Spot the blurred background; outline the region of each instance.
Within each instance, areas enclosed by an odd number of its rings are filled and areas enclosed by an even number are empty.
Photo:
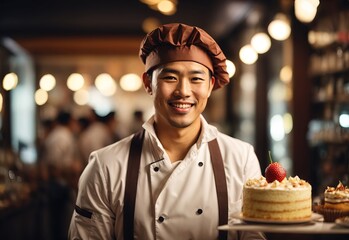
[[[254,146],[263,171],[268,164],[268,152],[286,168],[288,176],[298,175],[312,184],[314,197],[320,196],[328,185],[336,186],[339,180],[348,185],[349,155],[349,0],[269,0],[195,0],[61,1],[47,1],[1,0],[0,5],[0,222],[1,239],[64,239],[72,211],[78,178],[87,162],[89,152],[135,132],[143,122],[153,113],[152,100],[144,91],[141,80],[143,65],[138,57],[139,45],[145,34],[161,24],[179,22],[203,28],[216,39],[226,56],[231,82],[227,87],[214,92],[204,114],[208,121],[218,127],[222,132],[250,143]]]

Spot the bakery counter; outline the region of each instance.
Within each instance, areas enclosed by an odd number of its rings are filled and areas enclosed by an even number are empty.
[[[330,240],[339,239],[348,239],[349,233],[349,222],[343,222],[339,220],[335,223],[323,222],[323,218],[315,218],[315,219],[308,222],[296,223],[292,223],[288,224],[284,222],[280,223],[276,222],[269,222],[265,223],[261,222],[253,222],[245,221],[238,219],[227,225],[219,226],[219,230],[224,231],[255,231],[264,232],[267,236],[269,240],[274,239],[281,239],[285,240],[290,239],[332,239]]]
[[[219,226],[219,230],[234,231],[256,231],[274,233],[284,233],[307,234],[349,234],[349,227],[343,227],[338,225],[334,223],[316,222],[307,223],[299,224],[284,224],[280,225],[276,224],[249,224],[241,222],[242,223],[236,223],[228,225]]]

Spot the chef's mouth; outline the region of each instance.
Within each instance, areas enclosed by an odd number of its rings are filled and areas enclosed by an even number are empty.
[[[194,104],[186,103],[169,103],[170,106],[181,109],[188,109],[192,107],[193,105],[194,107]]]

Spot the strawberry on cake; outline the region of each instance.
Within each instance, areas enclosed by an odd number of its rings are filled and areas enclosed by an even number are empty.
[[[258,179],[250,179],[244,184],[243,191],[243,207],[242,211],[243,217],[257,219],[285,221],[296,220],[303,220],[310,219],[312,214],[311,185],[297,176],[286,178],[286,172],[280,164],[275,162],[273,163],[270,156],[271,164],[266,169],[265,174],[266,178],[262,176]]]

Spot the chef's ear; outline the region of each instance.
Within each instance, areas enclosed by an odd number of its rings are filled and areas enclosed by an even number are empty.
[[[216,80],[214,76],[212,75],[210,80],[210,84],[209,89],[210,87],[209,97],[210,97],[213,90],[214,86]]]
[[[144,72],[142,76],[144,88],[145,88],[146,92],[150,94],[151,95],[152,95],[152,91],[151,78],[151,74],[147,72]]]

